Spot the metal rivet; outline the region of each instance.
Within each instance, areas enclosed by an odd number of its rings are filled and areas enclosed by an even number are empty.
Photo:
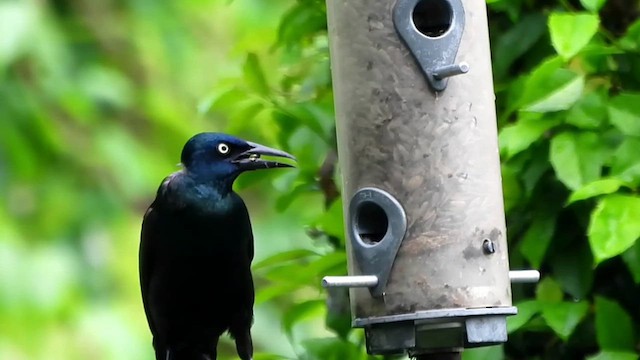
[[[433,77],[437,80],[441,80],[448,77],[464,74],[468,72],[470,67],[466,62],[462,62],[458,64],[449,65],[434,69],[432,72]]]
[[[483,252],[488,255],[491,254],[495,253],[496,250],[493,241],[487,238],[486,237],[483,241]]]

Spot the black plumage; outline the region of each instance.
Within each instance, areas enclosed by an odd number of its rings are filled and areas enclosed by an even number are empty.
[[[254,287],[250,267],[254,255],[252,230],[247,209],[243,201],[232,189],[233,182],[243,171],[292,166],[287,164],[260,159],[260,154],[292,158],[290,154],[223,134],[213,133],[202,133],[191,138],[184,147],[181,158],[183,169],[167,177],[158,190],[156,198],[145,214],[142,226],[139,260],[140,280],[144,308],[152,335],[157,360],[216,360],[217,339],[227,330],[235,340],[238,354],[242,360],[251,360],[253,352],[250,330],[253,319]]]

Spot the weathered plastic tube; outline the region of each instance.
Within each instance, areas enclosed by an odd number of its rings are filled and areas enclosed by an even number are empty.
[[[420,319],[426,312],[444,309],[506,309],[505,313],[512,312],[511,293],[497,135],[486,9],[484,0],[464,0],[464,14],[465,26],[454,63],[468,65],[468,72],[449,78],[445,91],[434,92],[415,58],[394,27],[393,12],[396,0],[328,0],[329,35],[337,122],[338,147],[343,179],[343,195],[347,228],[350,275],[372,275],[370,262],[356,253],[382,245],[393,220],[383,206],[376,208],[375,201],[367,206],[354,207],[349,204],[365,188],[379,189],[398,201],[406,218],[406,227],[386,281],[381,281],[382,290],[377,296],[367,288],[351,289],[351,302],[355,325],[366,326],[372,319],[400,315],[404,319]]]

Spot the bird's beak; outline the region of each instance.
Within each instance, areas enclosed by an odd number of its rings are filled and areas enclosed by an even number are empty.
[[[281,167],[294,167],[293,165],[274,161],[264,160],[260,158],[263,155],[278,157],[288,158],[296,161],[296,159],[293,155],[277,149],[266,147],[266,146],[251,142],[247,142],[251,148],[235,157],[233,161],[236,164],[244,171],[252,170],[276,168]]]

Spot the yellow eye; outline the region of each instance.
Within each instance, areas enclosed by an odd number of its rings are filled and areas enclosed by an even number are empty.
[[[219,143],[217,147],[218,152],[224,155],[229,153],[230,149],[228,145],[224,143]]]

